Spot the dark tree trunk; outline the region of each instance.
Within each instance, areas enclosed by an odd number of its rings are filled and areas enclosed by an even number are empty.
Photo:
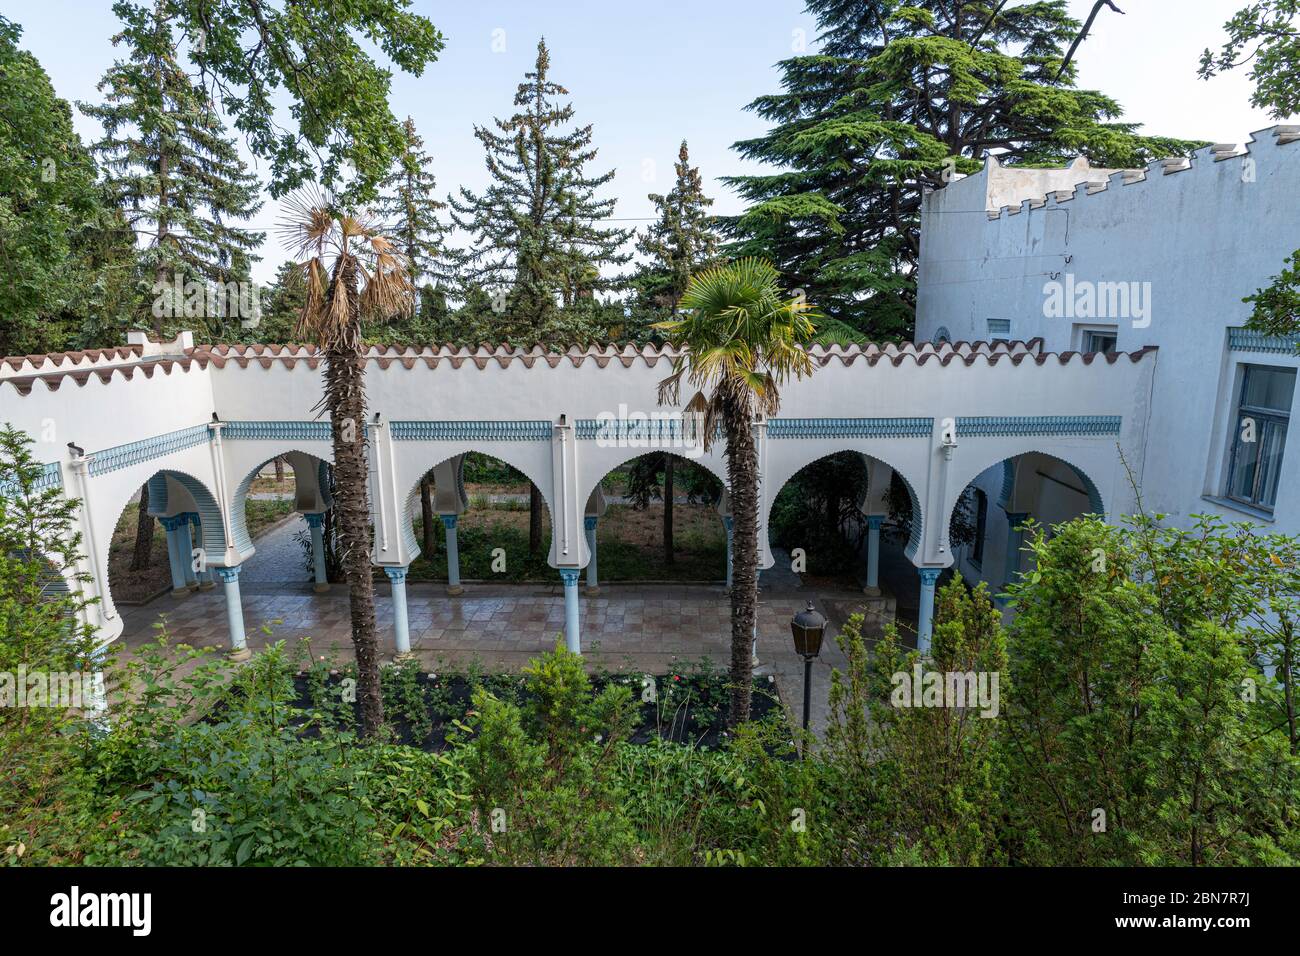
[[[664,559],[666,565],[674,564],[673,529],[674,480],[674,459],[672,455],[664,455],[664,474],[663,497],[664,504],[663,527],[663,537]]]
[[[331,295],[348,295],[350,322],[326,350],[326,405],[331,415],[336,489],[333,508],[341,545],[343,568],[349,591],[352,633],[358,672],[357,690],[363,736],[374,735],[384,721],[379,669],[379,654],[372,575],[367,480],[367,461],[365,419],[364,366],[362,356],[356,262],[350,258],[341,261]]]
[[[274,461],[275,480],[278,485],[284,482],[285,476],[285,463],[283,458],[277,457]]]
[[[538,554],[542,548],[543,525],[543,509],[544,503],[539,489],[534,485],[530,483],[529,550],[530,554]]]
[[[422,550],[426,559],[432,560],[437,548],[437,537],[434,527],[437,520],[433,509],[432,496],[433,487],[430,476],[427,472],[420,482],[421,504],[422,538]]]
[[[337,545],[337,524],[334,511],[332,507],[324,513],[323,535],[322,533],[325,556],[327,580],[331,583],[342,583],[345,579],[340,559],[340,550]],[[331,502],[337,491],[333,466],[326,464],[326,480],[329,488]]]
[[[734,727],[750,718],[752,687],[752,649],[758,593],[757,538],[758,480],[757,459],[751,419],[745,406],[736,400],[727,400],[724,406],[724,420],[727,444],[726,453],[733,519],[733,582],[731,592],[731,675],[732,691],[729,726]]]
[[[139,571],[151,566],[153,550],[155,518],[148,513],[149,503],[148,483],[141,487],[138,510],[137,527],[133,555],[130,567],[130,571]]]

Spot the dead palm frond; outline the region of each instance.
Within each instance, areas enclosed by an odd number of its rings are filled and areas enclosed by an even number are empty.
[[[302,273],[307,294],[294,335],[309,337],[326,350],[339,341],[354,341],[359,334],[359,320],[363,317],[377,322],[412,313],[414,306],[414,287],[406,261],[384,233],[383,223],[369,211],[347,212],[339,209],[334,199],[314,189],[305,189],[286,199],[277,229]]]

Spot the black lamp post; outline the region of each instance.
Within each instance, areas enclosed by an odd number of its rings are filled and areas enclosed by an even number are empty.
[[[791,621],[791,628],[796,652],[803,658],[805,667],[803,722],[803,730],[808,731],[810,718],[811,696],[812,664],[819,654],[827,622],[824,616],[815,610],[813,603],[809,601],[806,609],[795,614]]]

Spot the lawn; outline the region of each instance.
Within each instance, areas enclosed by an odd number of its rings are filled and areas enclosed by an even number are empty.
[[[164,530],[160,522],[155,520],[150,564],[138,571],[131,571],[130,567],[138,523],[138,510],[136,501],[127,506],[117,524],[110,544],[109,565],[110,588],[116,603],[138,603],[146,601],[172,585]],[[292,498],[284,500],[251,500],[246,502],[246,521],[250,536],[254,539],[268,527],[294,511]]]
[[[663,581],[718,582],[726,578],[726,535],[715,509],[709,505],[677,503],[674,512],[675,562],[666,564],[662,545],[662,504],[656,503],[642,511],[623,505],[611,505],[598,526],[598,566],[601,582]],[[461,579],[554,583],[559,575],[546,561],[550,535],[540,554],[528,554],[528,511],[511,503],[486,504],[479,499],[458,522]],[[423,555],[410,566],[411,580],[446,581],[446,555],[442,528],[437,528],[438,551],[431,557]],[[493,570],[494,549],[505,549],[505,570]],[[421,521],[416,520],[416,541],[422,541]],[[549,530],[549,514],[543,525]]]

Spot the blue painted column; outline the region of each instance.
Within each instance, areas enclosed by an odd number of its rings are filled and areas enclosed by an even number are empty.
[[[399,657],[410,654],[410,641],[406,586],[407,568],[386,566],[384,570],[390,581],[394,614],[394,631],[396,652]]]
[[[329,589],[326,567],[323,539],[323,531],[324,517],[323,513],[310,513],[302,515],[309,527],[312,545],[314,572],[314,592],[319,593],[326,593]]]
[[[214,570],[223,584],[231,646],[230,657],[234,660],[246,660],[251,656],[246,644],[239,580],[240,566],[219,567]]]
[[[869,515],[867,519],[868,526],[867,559],[867,567],[865,587],[865,592],[870,595],[880,595],[880,590],[878,581],[879,573],[880,543],[880,533],[884,519],[884,515]]]
[[[590,597],[599,594],[597,556],[597,534],[598,516],[584,516],[584,525],[590,556],[586,571],[586,592]]]
[[[925,655],[929,653],[933,629],[933,619],[935,599],[935,586],[942,569],[938,568],[918,568],[921,582],[920,599],[918,614],[918,650]]]
[[[182,546],[182,562],[187,588],[192,591],[197,591],[200,587],[197,572],[194,566],[194,539],[193,530],[198,524],[199,519],[197,513],[186,513],[181,516],[184,520],[178,532],[178,541]]]
[[[732,587],[733,579],[733,538],[734,518],[731,516],[723,516],[723,521],[726,532],[726,555],[727,559],[726,578],[726,584],[728,591]]]
[[[448,578],[447,593],[452,596],[461,595],[463,591],[460,581],[459,556],[457,534],[457,527],[458,515],[452,514],[444,514],[440,516],[445,528],[445,535],[448,569]]]
[[[182,526],[188,524],[188,520],[183,516],[163,517],[159,519],[165,531],[169,563],[172,580],[172,593],[176,595],[188,593],[185,570],[189,557],[189,552],[185,547],[181,536]]]
[[[1005,571],[1004,584],[1012,584],[1019,572],[1020,564],[1020,553],[1023,546],[1023,531],[1020,526],[1029,518],[1028,513],[1008,513],[1006,515],[1008,522],[1008,537],[1005,561]]]
[[[561,568],[560,572],[564,587],[565,613],[565,637],[567,649],[574,653],[581,653],[580,638],[580,621],[578,583],[580,575],[580,569],[574,568]]]
[[[212,590],[215,586],[215,575],[204,559],[200,570],[195,572],[195,579],[200,590]],[[197,541],[201,544],[202,540],[202,528],[200,516],[195,513],[189,513],[190,535],[191,544]],[[193,554],[193,548],[191,548],[191,558]]]

